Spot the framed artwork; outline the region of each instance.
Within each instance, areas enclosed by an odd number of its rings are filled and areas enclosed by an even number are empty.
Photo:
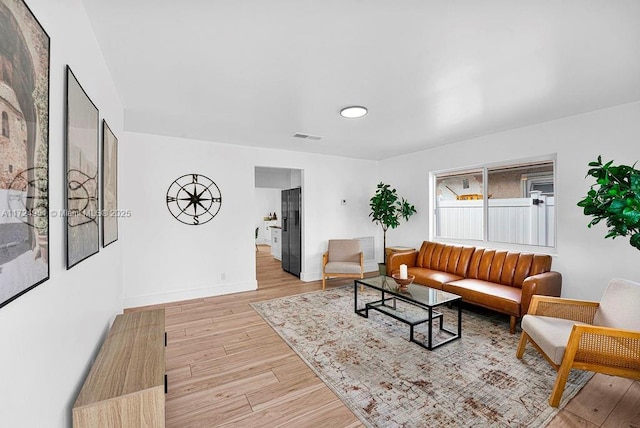
[[[66,204],[67,270],[99,251],[98,200],[98,163],[99,125],[98,110],[79,83],[69,66],[67,66],[66,133]]]
[[[118,240],[118,220],[117,187],[117,163],[118,141],[105,120],[103,120],[102,172],[102,222],[103,248]]]
[[[49,148],[48,144],[50,43],[49,37],[31,11],[22,0],[0,0],[0,114],[1,118],[0,151],[0,308],[49,279],[49,213],[48,180]]]

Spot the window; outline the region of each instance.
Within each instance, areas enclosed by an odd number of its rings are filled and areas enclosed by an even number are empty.
[[[10,137],[9,128],[9,120],[8,115],[7,113],[3,111],[2,114],[2,136],[6,137]]]
[[[436,238],[493,242],[551,247],[555,247],[555,203],[554,184],[555,163],[553,157],[537,161],[513,162],[505,164],[478,167],[473,169],[439,172],[433,174],[435,187],[434,234]]]
[[[483,203],[482,199],[483,189],[483,173],[481,169],[456,172],[449,174],[445,173],[436,175],[436,236],[445,238],[483,240]]]
[[[522,197],[528,197],[531,191],[540,191],[544,195],[553,196],[554,192],[553,171],[551,170],[546,172],[537,172],[523,173],[521,177],[522,185]]]

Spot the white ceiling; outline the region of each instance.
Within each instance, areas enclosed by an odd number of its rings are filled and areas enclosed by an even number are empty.
[[[373,159],[382,159],[478,136],[628,102],[640,100],[640,1],[632,0],[314,0],[83,0],[125,109],[125,130],[243,145]],[[368,106],[369,114],[361,119],[344,119],[337,114],[342,107],[354,104]],[[320,141],[293,139],[294,132],[322,136]]]

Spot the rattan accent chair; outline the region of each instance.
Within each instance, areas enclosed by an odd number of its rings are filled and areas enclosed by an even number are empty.
[[[333,277],[360,278],[364,278],[364,255],[360,247],[360,241],[357,239],[335,239],[328,241],[328,251],[323,254],[322,265],[322,289],[325,290],[326,284],[326,278]]]
[[[585,370],[640,380],[640,283],[618,278],[611,280],[606,289],[600,302],[584,301],[536,295],[532,297],[528,313],[522,319],[522,333],[516,355],[520,360],[523,356],[526,345],[529,341],[554,368],[558,373],[549,401],[550,406],[558,407],[571,369]]]

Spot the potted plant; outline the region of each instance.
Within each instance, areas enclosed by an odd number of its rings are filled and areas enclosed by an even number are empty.
[[[380,267],[381,273],[386,263],[386,233],[389,228],[394,229],[400,224],[400,219],[403,218],[408,222],[409,217],[416,213],[415,207],[407,202],[404,198],[399,197],[395,188],[391,189],[390,185],[380,182],[377,186],[376,192],[370,200],[370,207],[371,211],[369,215],[376,224],[381,225],[383,232],[383,250],[384,254],[383,263]]]
[[[592,185],[585,198],[579,201],[577,205],[583,208],[584,214],[594,218],[588,223],[588,228],[604,220],[609,228],[605,238],[615,238],[619,236],[630,236],[630,244],[640,250],[640,171],[635,168],[635,162],[632,166],[626,165],[613,165],[613,160],[603,164],[600,155],[597,160],[589,163],[590,168],[587,175],[596,178],[596,183]]]

